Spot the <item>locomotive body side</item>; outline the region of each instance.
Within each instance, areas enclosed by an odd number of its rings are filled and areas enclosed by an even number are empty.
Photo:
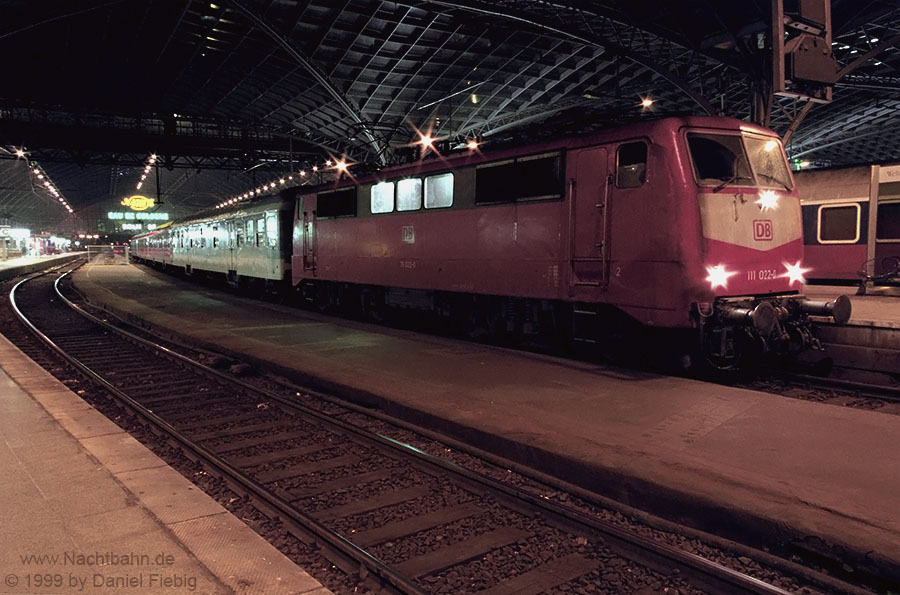
[[[435,177],[454,187],[445,197],[448,206],[405,212],[372,214],[370,200],[359,200],[360,217],[319,217],[318,213],[328,194],[306,195],[301,198],[302,210],[307,216],[307,227],[314,225],[315,265],[308,258],[304,269],[302,255],[305,248],[302,233],[295,236],[293,272],[295,285],[308,280],[356,283],[414,290],[430,290],[554,299],[560,297],[561,281],[559,267],[562,233],[560,226],[562,203],[559,197],[527,203],[498,203],[475,208],[471,191],[475,169],[468,167],[404,180],[421,180],[423,188]],[[359,196],[368,197],[375,183],[363,183],[358,188]],[[315,224],[311,220],[310,213],[316,213]]]

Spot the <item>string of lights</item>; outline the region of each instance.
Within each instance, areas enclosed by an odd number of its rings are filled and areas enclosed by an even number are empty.
[[[69,213],[73,213],[74,211],[65,198],[51,180],[49,176],[37,162],[31,162],[30,166],[32,175],[37,181],[38,187],[43,186],[44,190],[45,190],[55,197],[58,201]]]
[[[38,163],[34,161],[30,161],[28,165],[32,180],[32,187],[42,188],[56,198],[61,205],[70,213],[75,212],[60,191],[52,181],[49,176]],[[16,148],[14,152],[17,158],[26,159],[27,153],[24,148]]]
[[[322,183],[320,172],[336,172],[338,176],[348,173],[351,166],[345,159],[327,159],[321,168],[317,165],[313,165],[309,171],[301,169],[296,174],[300,181],[299,186],[308,183],[315,179]],[[219,203],[215,208],[219,209],[272,192],[276,188],[294,180],[294,173],[239,195],[233,196]],[[422,149],[423,156],[429,152],[438,153],[435,143],[443,139],[433,138],[429,132],[424,132],[414,127],[419,139],[412,145],[419,145]],[[482,143],[476,138],[467,138],[464,146],[470,151],[478,150]]]
[[[279,187],[282,187],[295,180],[295,174],[290,174],[285,177],[267,183],[254,189],[239,195],[233,196],[216,205],[216,209],[227,207],[236,203],[270,193]],[[299,185],[307,183],[313,179],[315,175],[324,170],[330,170],[338,172],[339,175],[348,171],[351,164],[343,160],[329,160],[324,161],[324,165],[321,169],[318,165],[314,165],[308,170],[302,169],[297,172],[296,177],[299,181]]]
[[[157,154],[151,154],[148,158],[144,169],[140,179],[136,186],[136,190],[140,190],[145,180],[149,174],[157,159]]]

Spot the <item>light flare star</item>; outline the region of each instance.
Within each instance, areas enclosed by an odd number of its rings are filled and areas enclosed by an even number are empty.
[[[756,202],[760,207],[762,211],[772,210],[776,208],[778,203],[778,197],[775,192],[771,190],[768,190],[760,193],[759,198]]]
[[[803,268],[800,261],[794,264],[783,263],[786,269],[784,276],[788,278],[790,284],[797,282],[804,285],[806,281],[804,275],[812,269],[808,268]]]
[[[706,279],[710,284],[712,289],[714,290],[719,287],[726,288],[729,277],[735,275],[736,271],[727,271],[723,265],[718,265],[714,266],[707,266],[708,277]]]

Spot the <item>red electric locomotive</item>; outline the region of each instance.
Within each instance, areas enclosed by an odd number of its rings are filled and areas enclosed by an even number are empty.
[[[850,317],[850,302],[844,295],[831,302],[812,302],[799,295],[804,270],[800,204],[779,138],[771,131],[731,118],[685,117],[643,122],[595,134],[487,153],[476,150],[440,156],[327,185],[291,188],[274,197],[205,212],[133,241],[135,258],[190,272],[221,275],[233,283],[289,284],[320,309],[362,310],[377,318],[390,309],[425,310],[474,335],[592,341],[621,352],[624,340],[642,350],[660,341],[690,348],[683,355],[698,356],[719,368],[736,368],[748,353],[797,351],[816,345],[809,316],[830,316],[841,324]]]
[[[388,307],[427,310],[458,321],[476,332],[500,335],[548,335],[595,341],[618,337],[633,326],[700,335],[696,350],[717,367],[732,368],[749,352],[800,350],[815,344],[808,315],[829,316],[841,324],[850,317],[850,300],[843,295],[832,302],[811,302],[798,293],[804,278],[801,210],[780,140],[772,131],[734,119],[709,117],[683,117],[644,122],[595,134],[484,154],[478,151],[439,157],[322,187],[300,189],[296,201],[291,268],[293,286],[322,308],[359,304],[374,314]]]

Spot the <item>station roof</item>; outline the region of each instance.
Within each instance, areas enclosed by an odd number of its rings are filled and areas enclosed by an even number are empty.
[[[76,3],[60,0],[0,0],[0,49],[5,60],[0,91],[0,217],[35,227],[88,228],[97,208],[136,192],[159,197],[177,214],[187,214],[325,161],[344,157],[366,168],[400,161],[423,130],[451,145],[476,136],[488,144],[583,131],[650,117],[717,112],[747,120],[752,112],[750,86],[767,78],[764,43],[771,30],[771,0],[746,0],[742,2],[586,0],[537,1],[497,0],[386,2],[375,0],[87,0]],[[832,0],[832,49],[843,77],[835,83],[831,103],[814,103],[791,136],[788,155],[820,166],[900,161],[900,5],[894,0]],[[806,102],[778,96],[768,112],[772,129],[784,134]],[[136,187],[151,153],[160,157],[139,191]],[[32,163],[53,183],[73,213],[38,178]],[[654,100],[649,108],[640,107],[643,97]]]

